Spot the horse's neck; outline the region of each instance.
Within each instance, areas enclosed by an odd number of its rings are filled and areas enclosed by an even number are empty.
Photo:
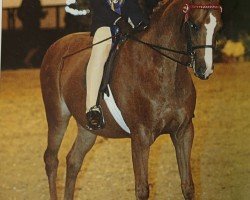
[[[182,0],[177,0],[168,5],[162,5],[166,8],[163,7],[157,12],[153,14],[151,21],[151,26],[149,30],[146,34],[142,35],[142,40],[147,41],[156,45],[163,46],[173,49],[182,51],[185,50],[186,46],[185,36],[181,28],[184,16],[182,12],[182,7],[183,3]],[[159,54],[157,55],[159,57],[157,65],[158,68],[162,68],[162,70],[165,74],[165,77],[169,79],[174,79],[173,73],[177,73],[177,63],[173,62]],[[182,61],[183,57],[182,55],[165,51],[161,51],[178,60]],[[165,67],[168,70],[164,70]],[[161,76],[164,74],[158,74]],[[155,67],[154,65],[150,67]]]
[[[185,49],[185,39],[184,34],[181,29],[182,24],[184,15],[183,16],[182,9],[183,1],[181,0],[176,0],[178,1],[174,1],[168,5],[163,5],[163,8],[160,8],[161,9],[158,14],[157,11],[152,17],[150,33],[148,35],[152,43],[154,42],[155,43],[159,45],[163,45],[173,49],[179,50],[183,50],[184,47]]]

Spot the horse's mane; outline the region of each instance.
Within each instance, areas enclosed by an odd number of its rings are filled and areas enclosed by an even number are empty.
[[[153,8],[153,11],[151,17],[154,17],[155,15],[159,15],[158,14],[163,12],[173,1],[174,0],[160,0],[157,5]]]
[[[159,19],[165,11],[174,1],[175,0],[163,0],[159,1],[157,5],[154,8],[151,15],[150,16],[151,21],[159,20]]]
[[[152,14],[150,16],[151,21],[153,19],[154,19],[158,20],[160,16],[162,16],[163,13],[167,10],[169,11],[165,13],[171,12],[171,9],[169,8],[173,7],[171,5],[175,4],[177,5],[184,6],[185,1],[186,2],[195,3],[195,1],[209,1],[211,2],[216,1],[220,1],[218,0],[159,0],[157,5],[153,8]],[[182,9],[181,7],[180,12]]]

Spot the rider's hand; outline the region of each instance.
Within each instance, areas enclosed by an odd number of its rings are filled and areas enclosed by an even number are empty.
[[[148,29],[149,25],[149,23],[147,21],[143,22],[145,21],[141,21],[135,28],[136,31],[139,32],[143,31],[147,29]]]
[[[122,18],[120,18],[115,24],[116,26],[117,24],[119,28],[121,33],[127,35],[131,33],[133,29],[129,23],[127,22]]]

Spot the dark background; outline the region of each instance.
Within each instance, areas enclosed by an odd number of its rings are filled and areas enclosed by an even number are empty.
[[[59,22],[58,10],[63,6],[49,6],[41,8],[44,10],[51,10],[55,11],[56,21],[54,28],[44,28],[40,29],[38,45],[39,49],[32,58],[31,63],[33,64],[28,66],[23,61],[25,56],[30,50],[32,47],[25,31],[21,28],[15,28],[15,20],[17,20],[17,16],[18,8],[12,8],[4,9],[8,14],[8,29],[3,30],[2,41],[2,56],[1,65],[2,69],[14,69],[26,67],[39,67],[46,51],[51,44],[58,39],[63,36],[70,33],[89,30],[90,19],[90,15],[86,16],[74,16],[70,14],[66,14],[64,27],[60,27]],[[246,0],[222,0],[221,3],[223,7],[223,13],[222,17],[224,26],[219,36],[237,41],[240,35],[250,33],[250,1]],[[146,10],[150,10],[157,4],[158,0],[140,0],[142,5],[146,6]],[[89,8],[89,4],[87,0],[78,0],[79,3],[69,6],[75,9]]]

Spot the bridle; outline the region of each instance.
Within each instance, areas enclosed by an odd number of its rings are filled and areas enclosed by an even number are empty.
[[[192,31],[193,29],[197,31],[198,31],[199,27],[194,23],[190,20],[190,13],[194,10],[200,9],[205,10],[218,10],[222,13],[222,8],[220,5],[206,4],[200,4],[188,3],[190,4],[185,4],[183,8],[183,13],[185,14],[184,18],[184,22],[185,32],[187,40],[187,50],[185,51],[181,51],[168,48],[162,46],[156,45],[143,41],[140,40],[133,35],[129,36],[129,38],[133,40],[143,44],[146,45],[152,49],[156,51],[165,57],[184,66],[188,66],[193,68],[195,62],[196,56],[195,50],[199,49],[210,48],[215,49],[215,45],[206,45],[208,44],[194,46],[192,42]],[[191,62],[187,63],[184,63],[162,52],[161,50],[172,52],[178,54],[187,56],[190,58]]]
[[[206,4],[185,4],[183,8],[183,12],[185,15],[184,20],[184,24],[187,41],[187,52],[191,59],[191,67],[195,62],[195,50],[199,49],[210,48],[215,49],[215,46],[213,45],[208,45],[206,44],[202,45],[198,45],[194,46],[192,43],[192,30],[195,30],[196,32],[200,29],[199,28],[196,24],[191,21],[190,20],[190,13],[192,10],[196,10],[200,9],[205,10],[218,10],[221,12],[222,12],[222,8],[220,5]]]
[[[195,29],[199,27],[191,21],[189,16],[191,11],[194,10],[198,9],[209,10],[218,10],[222,13],[222,8],[220,5],[206,4],[185,4],[183,8],[183,13],[185,14],[184,19],[184,24],[186,29],[187,45],[187,49],[186,51],[182,51],[173,49],[143,41],[138,38],[133,34],[126,35],[124,36],[120,33],[118,33],[118,37],[124,38],[125,39],[120,41],[122,42],[128,38],[132,40],[145,45],[152,49],[161,55],[181,65],[188,67],[194,67],[195,59],[195,50],[203,48],[210,48],[214,49],[216,47],[213,45],[202,45],[194,46],[192,43],[192,29]],[[84,48],[78,50],[72,53],[63,56],[63,59],[67,58],[80,52],[91,48],[95,46],[108,40],[117,38],[117,35],[115,35],[110,37],[91,45]],[[185,56],[187,56],[190,58],[191,62],[185,63],[168,55],[162,51],[172,52],[173,53]]]

